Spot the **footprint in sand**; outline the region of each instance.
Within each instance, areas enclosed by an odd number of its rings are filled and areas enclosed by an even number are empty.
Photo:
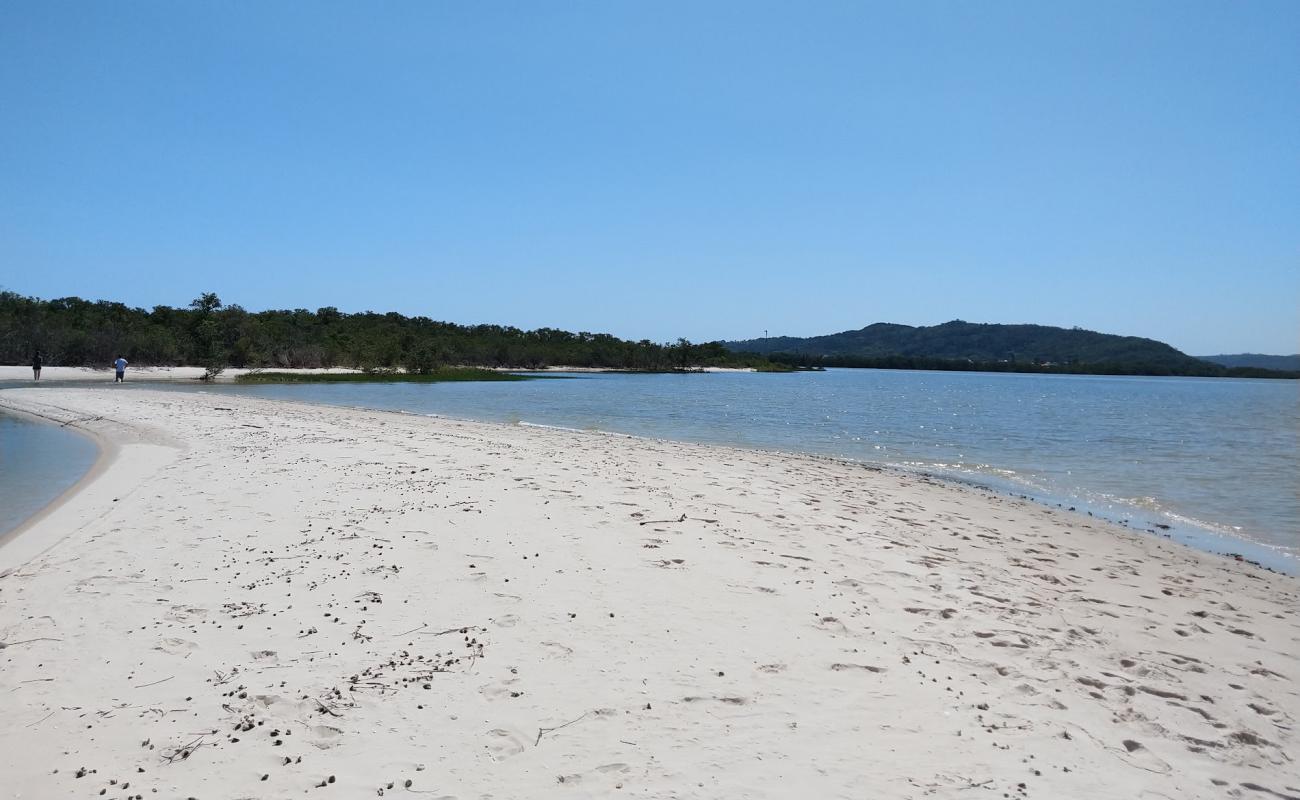
[[[518,682],[518,678],[511,678],[511,679],[490,683],[480,687],[479,692],[485,697],[491,699],[511,698],[518,697],[523,693],[514,687]]]
[[[574,652],[572,648],[556,642],[542,642],[541,645],[545,648],[547,653],[551,656],[566,659],[570,658]]]
[[[183,622],[188,622],[194,617],[203,617],[208,613],[206,608],[191,606],[173,606],[164,616],[164,618],[172,621]]]
[[[1140,742],[1130,739],[1124,739],[1122,744],[1127,756],[1123,759],[1130,763],[1152,772],[1163,773],[1168,773],[1171,769],[1168,763],[1164,761],[1150,751]]]
[[[343,733],[342,729],[327,725],[317,725],[310,728],[311,740],[311,744],[318,749],[329,749],[336,746],[339,738]]]
[[[169,654],[178,655],[187,655],[197,647],[196,643],[188,640],[174,637],[163,638],[155,649]]]
[[[509,730],[500,728],[488,731],[489,741],[485,746],[489,753],[495,760],[500,761],[507,759],[524,751],[526,742],[523,736]]]

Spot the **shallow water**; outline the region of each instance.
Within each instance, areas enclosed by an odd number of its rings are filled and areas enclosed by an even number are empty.
[[[476,419],[614,431],[672,439],[789,450],[898,465],[962,479],[1092,513],[1217,552],[1234,552],[1295,573],[1300,547],[1300,382],[1286,381],[849,370],[831,370],[824,373],[647,375],[593,374],[518,383],[375,384],[323,384],[213,388],[218,391]]]
[[[203,387],[137,383],[131,387],[218,392],[488,420],[610,431],[672,439],[822,454],[923,470],[1087,512],[1216,552],[1234,552],[1292,573],[1300,571],[1300,384],[1289,381],[848,370],[820,373],[772,374],[583,374],[565,378],[506,383],[380,384],[320,384]]]
[[[97,456],[96,444],[86,436],[58,426],[0,413],[0,535],[15,528],[79,480],[92,466]]]

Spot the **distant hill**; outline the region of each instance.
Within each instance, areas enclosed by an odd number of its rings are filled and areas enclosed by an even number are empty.
[[[1199,356],[1202,360],[1228,367],[1250,367],[1264,369],[1290,371],[1300,371],[1300,354],[1292,355],[1271,355],[1248,353],[1241,354],[1229,354],[1206,356]]]
[[[1108,334],[1081,329],[1025,324],[981,324],[956,320],[931,327],[879,323],[855,330],[814,337],[779,337],[723,342],[732,351],[770,356],[772,360],[796,365],[922,369],[1170,375],[1262,377],[1296,377],[1296,373],[1278,373],[1248,365],[1223,366],[1192,357],[1162,342],[1146,338]]]
[[[978,324],[957,320],[938,325],[918,327],[880,322],[857,330],[807,338],[783,337],[725,342],[732,350],[765,354],[780,352],[828,356],[884,357],[901,355],[983,362],[1124,363],[1162,363],[1168,365],[1198,366],[1199,361],[1162,342],[1144,338],[1113,335],[1084,330],[1025,324]]]

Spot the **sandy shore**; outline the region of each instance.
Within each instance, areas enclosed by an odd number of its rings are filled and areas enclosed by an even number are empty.
[[[211,395],[67,388],[0,392],[0,405],[72,423],[102,439],[111,460],[91,482],[0,548],[0,785],[10,797],[276,798],[306,796],[761,798],[1167,798],[1300,796],[1296,719],[1300,716],[1300,596],[1297,581],[1077,516],[922,478],[819,459],[530,427],[484,424]]]
[[[133,382],[198,382],[206,371],[200,367],[145,367],[128,366],[125,375],[126,380]],[[108,367],[103,368],[47,366],[42,369],[41,382],[113,382],[115,377],[114,370]],[[216,382],[223,383],[234,382],[238,376],[257,371],[269,371],[311,374],[330,373],[356,373],[360,370],[340,368],[298,369],[271,369],[257,370],[231,367],[226,369],[217,377]],[[29,366],[0,366],[0,381],[12,381],[33,382],[33,372]]]
[[[126,380],[136,382],[198,382],[205,371],[199,367],[132,367],[127,368]],[[49,366],[42,369],[41,382],[114,382],[114,372],[111,368],[67,367]],[[251,369],[230,367],[224,370],[215,381],[219,383],[234,383],[239,376],[253,372],[275,372],[313,374],[329,373],[336,374],[357,373],[361,370],[342,368],[279,368]],[[495,368],[496,371],[509,372],[531,371],[538,372],[604,373],[632,371],[601,368],[551,366],[537,370],[523,370],[516,368]],[[0,381],[33,382],[33,372],[29,366],[0,366]],[[756,371],[751,368],[704,367],[694,371],[705,373],[750,373]]]

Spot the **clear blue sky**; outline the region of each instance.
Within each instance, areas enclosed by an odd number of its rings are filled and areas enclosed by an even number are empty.
[[[133,305],[182,305],[205,289],[252,309],[287,307],[393,310],[443,319],[597,331],[661,340],[821,334],[886,321],[925,325],[950,320],[1060,324],[1159,338],[1192,353],[1300,350],[1300,2],[754,2],[178,2],[0,2],[0,287],[26,294],[118,299]]]

